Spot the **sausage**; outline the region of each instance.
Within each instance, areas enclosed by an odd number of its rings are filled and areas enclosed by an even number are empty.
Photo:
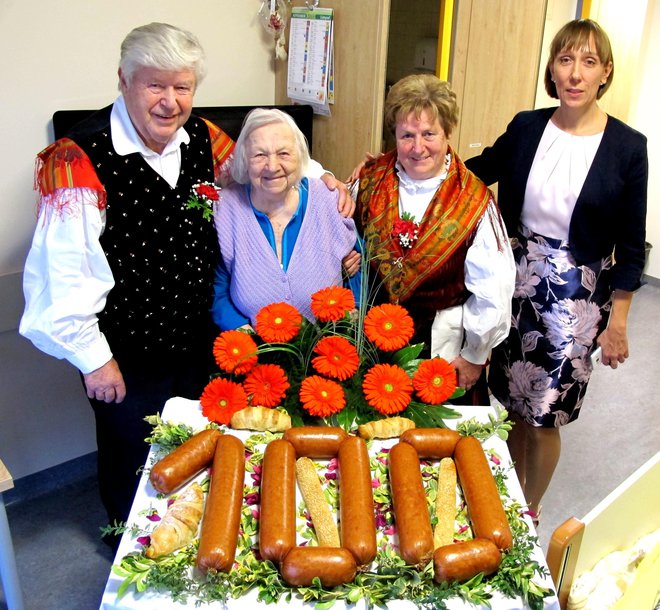
[[[223,435],[216,429],[207,429],[196,434],[175,449],[152,467],[149,477],[154,489],[163,494],[170,494],[192,478],[204,468],[210,465],[213,460],[217,440]]]
[[[427,459],[441,459],[453,456],[456,445],[460,438],[459,433],[453,430],[444,428],[416,428],[405,431],[400,437],[400,441],[411,444],[416,450],[420,458]]]
[[[339,515],[341,539],[341,545],[351,552],[359,566],[365,566],[371,563],[376,556],[377,550],[373,494],[371,480],[370,460],[365,441],[361,437],[349,436],[340,443],[338,453],[340,490],[339,505]]]
[[[496,571],[501,563],[501,553],[496,544],[489,540],[479,538],[471,540],[454,543],[439,547],[434,553],[434,581],[442,582],[466,581],[480,573],[488,575]]]
[[[296,458],[295,449],[291,443],[281,438],[270,442],[265,450],[262,467],[259,533],[260,554],[264,560],[269,560],[279,565],[289,551],[296,546],[295,512],[296,492],[295,466]]]
[[[303,426],[290,428],[284,432],[283,438],[293,444],[297,457],[324,458],[330,458],[335,456],[338,451],[339,445],[348,435],[343,429],[338,427],[316,426]]]
[[[225,434],[218,439],[214,456],[211,482],[202,523],[197,559],[197,567],[204,572],[213,569],[223,572],[229,572],[233,566],[239,529],[243,500],[243,490],[245,471],[245,455],[244,446],[240,439],[232,435]]]
[[[407,564],[423,568],[431,559],[433,552],[433,536],[428,507],[419,464],[419,458],[414,448],[409,444],[400,442],[392,447],[389,456],[389,468],[390,482],[395,520],[401,556]]]
[[[292,586],[311,586],[314,578],[318,576],[323,587],[330,588],[354,581],[357,571],[357,567],[354,557],[347,549],[341,548],[306,546],[304,547],[294,547],[289,551],[281,565],[281,574],[286,583]]]
[[[474,533],[476,538],[485,538],[494,542],[500,550],[505,550],[512,547],[512,534],[495,481],[480,442],[475,437],[462,437],[457,444],[454,457],[460,482],[467,505]]]

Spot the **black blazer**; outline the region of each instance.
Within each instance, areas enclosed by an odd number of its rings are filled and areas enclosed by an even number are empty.
[[[639,287],[645,260],[645,230],[647,195],[648,167],[646,137],[612,116],[609,116],[602,139],[575,206],[569,226],[569,246],[578,264],[592,262],[616,251],[612,277],[612,288],[633,291]],[[492,146],[485,148],[481,154],[466,161],[466,166],[488,185],[498,182],[498,204],[510,235],[514,235],[518,230],[528,176],[543,132],[556,107],[522,112],[515,116],[505,131]]]

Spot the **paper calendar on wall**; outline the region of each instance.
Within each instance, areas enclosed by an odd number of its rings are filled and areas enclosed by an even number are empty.
[[[333,9],[294,7],[292,11],[288,63],[287,95],[294,102],[310,104],[314,107],[314,112],[318,114],[330,115],[329,104],[334,103],[334,61],[333,38]]]

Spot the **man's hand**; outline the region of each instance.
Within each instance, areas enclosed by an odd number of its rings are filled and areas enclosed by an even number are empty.
[[[450,363],[455,367],[457,374],[457,385],[467,390],[471,389],[477,381],[482,373],[483,365],[474,364],[466,360],[463,357],[459,356]]]
[[[341,215],[346,218],[352,218],[355,211],[356,206],[355,202],[352,198],[347,187],[343,182],[339,181],[330,173],[326,173],[321,176],[321,179],[329,190],[339,190],[338,210]]]
[[[83,375],[88,397],[108,403],[114,402],[118,403],[122,402],[126,394],[126,389],[122,374],[115,359],[113,358],[101,367],[90,373]]]
[[[364,159],[355,167],[350,175],[345,182],[349,185],[359,179],[360,173],[363,168],[368,161],[376,159],[383,155],[380,153],[374,154],[367,152]]]
[[[352,277],[359,271],[361,262],[361,255],[358,251],[354,250],[347,255],[342,259],[342,265],[344,270],[348,277]]]

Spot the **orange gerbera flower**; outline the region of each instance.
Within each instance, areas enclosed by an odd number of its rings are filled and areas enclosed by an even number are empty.
[[[338,383],[318,376],[309,376],[303,380],[300,390],[300,398],[302,405],[312,416],[319,417],[326,417],[340,412],[345,406],[345,397],[343,389]]]
[[[290,386],[285,372],[280,366],[273,364],[264,364],[262,365],[257,365],[248,375],[244,381],[243,386],[246,392],[251,398],[251,404],[256,405],[261,405],[265,407],[273,407],[279,405],[286,393],[286,391]]]
[[[338,336],[329,336],[321,339],[314,348],[314,353],[320,354],[312,359],[312,364],[316,371],[321,374],[330,377],[341,380],[347,379],[357,372],[359,365],[359,357],[355,346],[346,339]]]
[[[249,372],[257,362],[257,345],[250,335],[244,332],[236,330],[223,331],[216,339],[213,348],[213,353],[218,366],[223,370],[229,373],[242,374]]]
[[[447,400],[455,391],[457,384],[456,369],[444,359],[438,357],[430,360],[426,360],[422,361],[413,377],[413,385],[419,397],[425,402],[431,404],[440,404]]]
[[[233,414],[238,411],[248,406],[247,397],[243,388],[240,384],[219,377],[210,381],[205,388],[200,399],[203,415],[215,423],[229,425]]]
[[[262,338],[265,342],[287,342],[294,338],[300,330],[302,322],[302,316],[296,308],[286,303],[274,303],[264,307],[257,313],[256,320],[256,331]]]
[[[364,321],[364,331],[368,338],[379,348],[385,351],[393,351],[404,347],[412,337],[414,332],[413,321],[406,309],[398,305],[390,304],[383,304],[371,309],[366,315]]]
[[[355,300],[351,290],[338,286],[331,286],[318,291],[311,296],[311,308],[313,313],[319,321],[324,322],[341,320],[345,317],[346,313],[355,309]]]
[[[366,401],[380,413],[387,415],[398,413],[404,410],[410,402],[413,388],[411,379],[401,367],[388,364],[379,364],[372,367],[365,376],[363,383],[363,389]]]

